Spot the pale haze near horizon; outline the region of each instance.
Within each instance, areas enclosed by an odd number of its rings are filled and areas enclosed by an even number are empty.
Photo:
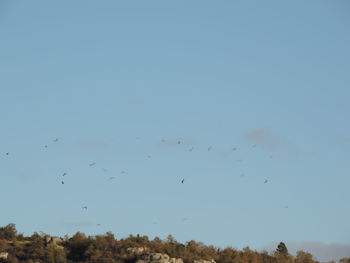
[[[326,255],[322,254],[324,247],[314,254],[320,260],[338,259],[341,252],[333,246],[350,247],[349,149],[350,145],[349,105],[350,61],[350,4],[346,1],[249,1],[178,1],[174,2],[154,1],[59,1],[0,1],[0,63],[1,155],[0,159],[2,211],[0,225],[15,223],[19,231],[28,234],[39,231],[61,236],[81,231],[91,235],[111,231],[119,238],[132,234],[165,237],[170,234],[183,243],[192,239],[219,246],[249,247],[260,250],[284,240],[294,249],[302,244],[318,244],[334,249]]]

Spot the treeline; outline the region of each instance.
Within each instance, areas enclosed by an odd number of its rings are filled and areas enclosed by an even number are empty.
[[[281,242],[274,253],[270,254],[267,251],[259,252],[249,249],[249,247],[239,250],[229,247],[222,249],[212,246],[207,246],[200,242],[190,241],[185,244],[176,241],[172,236],[168,236],[165,241],[157,237],[151,240],[146,236],[135,236],[131,235],[127,238],[118,240],[110,231],[103,235],[91,236],[86,236],[82,233],[78,232],[73,236],[54,240],[49,235],[36,233],[27,237],[22,234],[18,234],[14,224],[10,224],[4,227],[0,227],[0,262],[15,263],[21,262],[30,263],[122,263],[136,263],[138,256],[130,252],[130,248],[145,248],[146,253],[159,253],[166,254],[173,258],[181,258],[184,263],[194,263],[194,260],[215,260],[216,263],[318,263],[311,254],[300,250],[295,257],[289,254],[286,246]],[[350,263],[350,258],[344,258],[339,263]]]

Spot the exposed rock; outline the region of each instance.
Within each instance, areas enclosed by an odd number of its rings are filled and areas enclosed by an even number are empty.
[[[215,260],[211,259],[212,260],[206,260],[201,259],[197,260],[194,260],[194,263],[216,263]]]
[[[0,259],[5,260],[7,260],[8,256],[8,252],[0,252]]]
[[[129,247],[131,248],[127,248],[126,251],[131,254],[133,254],[137,256],[143,254],[147,251],[148,251],[148,248],[146,247]]]
[[[167,254],[157,253],[148,253],[150,254],[145,254],[140,257],[136,262],[137,263],[183,263],[183,260],[180,258],[170,258]]]
[[[56,237],[46,236],[45,239],[46,246],[49,246],[54,247],[58,249],[64,249],[63,245],[62,247],[63,239],[59,237]]]
[[[47,236],[45,238],[46,245],[51,245],[58,246],[62,244],[63,240],[63,239],[59,237],[55,237]]]

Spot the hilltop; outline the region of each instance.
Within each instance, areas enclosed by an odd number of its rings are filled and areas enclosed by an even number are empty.
[[[319,263],[311,254],[300,250],[295,257],[289,254],[286,246],[281,242],[274,253],[269,253],[265,251],[259,252],[252,250],[248,247],[240,251],[230,247],[222,249],[212,246],[208,246],[202,243],[193,240],[183,244],[176,241],[170,234],[164,241],[157,237],[151,240],[146,236],[135,236],[131,235],[127,238],[118,240],[111,231],[101,235],[87,236],[79,231],[71,237],[56,237],[45,234],[35,233],[29,237],[22,234],[18,234],[14,224],[10,224],[4,227],[0,227],[0,262],[13,263],[23,262],[28,263],[145,263]],[[350,258],[343,258],[339,263],[350,263]]]

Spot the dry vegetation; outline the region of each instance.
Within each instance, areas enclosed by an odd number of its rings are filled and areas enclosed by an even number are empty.
[[[75,262],[98,263],[136,263],[141,256],[134,253],[130,253],[130,248],[145,248],[143,254],[158,253],[166,254],[173,258],[181,258],[184,263],[194,263],[195,260],[213,260],[217,263],[316,263],[311,254],[300,250],[295,257],[289,254],[287,249],[282,241],[274,253],[262,252],[253,251],[247,247],[241,251],[230,247],[222,249],[212,246],[207,246],[200,242],[190,241],[185,244],[179,243],[170,235],[165,241],[158,238],[151,240],[146,236],[134,236],[130,235],[128,238],[117,240],[113,234],[109,232],[103,235],[91,236],[87,237],[82,233],[78,232],[74,236],[54,239],[48,235],[35,233],[29,237],[18,234],[14,224],[10,224],[4,227],[0,227],[0,255],[2,254],[3,258],[0,257],[0,262],[15,263],[19,262],[34,263],[71,263]],[[341,263],[350,263],[350,258],[341,259]]]

